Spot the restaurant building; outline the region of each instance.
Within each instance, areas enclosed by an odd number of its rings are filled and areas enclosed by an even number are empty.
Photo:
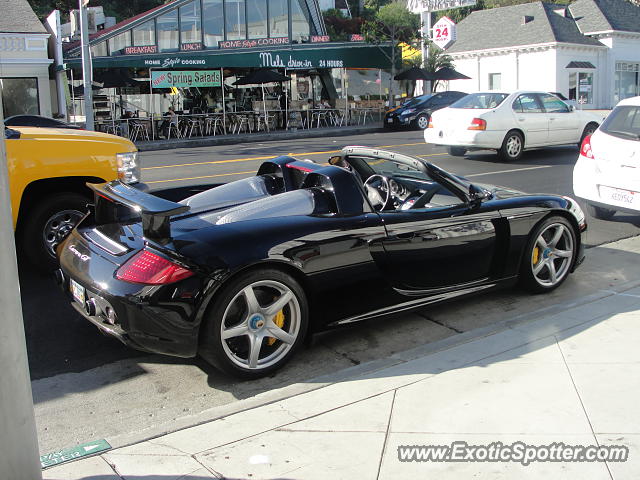
[[[156,113],[165,111],[169,102],[175,102],[177,88],[184,104],[178,104],[179,109],[219,107],[224,98],[227,107],[240,109],[238,91],[231,88],[235,80],[258,68],[274,69],[292,78],[287,87],[287,102],[303,102],[310,98],[317,102],[322,97],[334,103],[349,87],[333,69],[389,69],[390,45],[367,45],[360,36],[352,36],[351,42],[331,42],[327,34],[317,0],[176,0],[126,20],[91,36],[90,45],[95,79],[99,81],[104,72],[122,69],[141,83],[137,89],[127,88],[124,102],[134,104],[141,110]],[[81,76],[81,53],[78,41],[64,45],[64,64],[58,67],[67,70],[77,81]]]

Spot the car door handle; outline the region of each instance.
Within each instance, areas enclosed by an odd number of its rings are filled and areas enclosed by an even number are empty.
[[[397,235],[397,238],[402,239],[411,239],[416,237],[416,233],[414,232],[408,232],[406,233],[402,233]]]
[[[518,118],[519,121],[525,121],[525,118]]]

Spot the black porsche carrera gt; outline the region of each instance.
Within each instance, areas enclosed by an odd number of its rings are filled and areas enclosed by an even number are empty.
[[[499,187],[473,184],[419,158],[363,147],[347,147],[323,165],[284,156],[263,163],[255,176],[229,183],[174,203],[116,182],[90,185],[95,193],[95,205],[57,250],[61,266],[56,276],[77,310],[98,328],[137,349],[182,357],[200,356],[231,375],[250,378],[266,375],[283,366],[312,332],[389,314],[517,283],[535,292],[547,292],[559,286],[584,258],[581,234],[586,228],[585,217],[575,200],[555,195],[531,195]]]

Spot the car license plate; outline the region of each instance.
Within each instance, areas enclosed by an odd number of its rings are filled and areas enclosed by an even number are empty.
[[[72,293],[74,300],[83,305],[85,301],[85,291],[84,287],[76,282],[72,279],[70,279],[70,289]]]
[[[610,187],[602,186],[600,188],[601,197],[607,200],[610,200],[618,203],[632,205],[636,204],[640,205],[640,193],[632,191]]]
[[[388,118],[387,121],[389,123],[393,123],[393,118]]]

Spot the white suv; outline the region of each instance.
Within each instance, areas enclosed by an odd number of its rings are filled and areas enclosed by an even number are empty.
[[[579,157],[573,172],[573,187],[574,195],[587,201],[589,213],[595,218],[604,219],[610,218],[618,211],[640,214],[640,96],[621,100],[604,122],[592,135],[585,137],[582,143]]]

